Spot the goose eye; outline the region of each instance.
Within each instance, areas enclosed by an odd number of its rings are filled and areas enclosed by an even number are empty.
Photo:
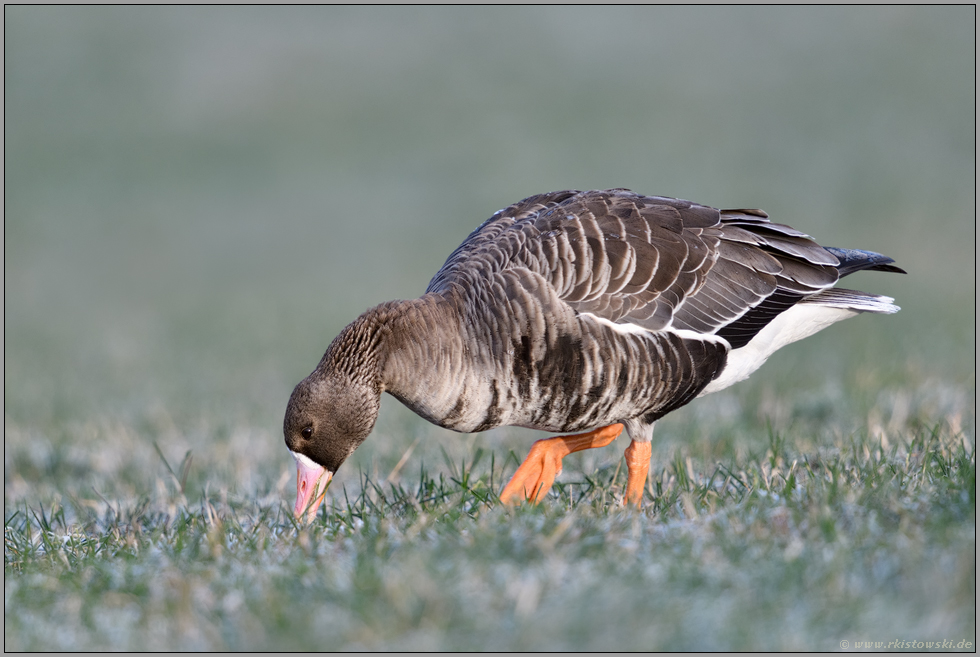
[[[308,427],[303,428],[301,432],[303,438],[308,440],[312,437],[313,431],[313,430],[311,426],[306,426]]]

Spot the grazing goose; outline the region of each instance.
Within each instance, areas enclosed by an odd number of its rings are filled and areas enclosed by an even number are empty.
[[[891,298],[833,287],[840,277],[863,269],[904,273],[891,258],[872,252],[819,246],[808,235],[769,220],[762,210],[720,210],[682,200],[639,195],[623,188],[599,191],[561,191],[529,197],[492,215],[453,252],[419,299],[384,303],[362,314],[331,343],[317,367],[291,394],[284,420],[284,438],[298,465],[296,516],[313,518],[332,475],[371,432],[379,412],[381,392],[388,392],[428,421],[459,432],[477,432],[508,424],[552,432],[581,432],[537,441],[499,497],[506,503],[543,499],[561,468],[561,459],[571,452],[608,445],[625,427],[632,441],[626,452],[629,477],[624,501],[640,505],[647,476],[655,421],[696,398],[745,379],[779,348],[860,312],[897,313]]]

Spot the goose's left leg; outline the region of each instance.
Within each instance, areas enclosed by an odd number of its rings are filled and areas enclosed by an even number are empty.
[[[633,503],[637,508],[641,506],[643,494],[647,479],[652,450],[650,442],[638,441],[634,439],[624,452],[629,474],[626,494],[623,501],[624,505]]]
[[[561,473],[561,461],[564,456],[577,451],[606,446],[619,436],[625,426],[621,424],[613,424],[582,434],[555,437],[536,441],[525,460],[500,494],[501,501],[506,504],[518,504],[525,500],[541,501],[550,489],[556,476]],[[647,478],[644,470],[643,482]],[[649,442],[648,445],[648,459],[649,463]]]

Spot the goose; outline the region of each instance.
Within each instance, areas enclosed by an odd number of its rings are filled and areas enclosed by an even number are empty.
[[[657,419],[697,398],[744,380],[780,348],[858,313],[897,313],[893,298],[834,287],[841,277],[862,270],[906,273],[890,258],[875,252],[820,246],[811,237],[785,225],[770,222],[766,213],[755,209],[720,209],[672,198],[640,195],[624,188],[588,191],[567,190],[532,196],[499,211],[472,232],[449,257],[420,298],[382,303],[353,320],[331,343],[314,371],[294,387],[284,417],[284,439],[297,464],[296,518],[312,520],[337,469],[369,435],[379,414],[381,394],[387,392],[430,423],[459,432],[482,432],[505,424],[567,435],[538,440],[499,496],[504,504],[542,501],[560,471],[563,456],[580,450],[608,446],[625,428],[631,441],[625,452],[628,480],[623,502],[640,506],[649,467],[653,429]]]

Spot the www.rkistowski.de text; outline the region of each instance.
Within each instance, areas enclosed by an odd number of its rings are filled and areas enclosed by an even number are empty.
[[[859,650],[864,649],[880,650],[899,649],[932,649],[949,650],[953,649],[968,650],[974,650],[974,642],[965,640],[958,641],[952,640],[931,640],[927,641],[909,640],[877,641],[853,641],[843,640],[839,643],[841,648],[846,650],[851,649]]]

